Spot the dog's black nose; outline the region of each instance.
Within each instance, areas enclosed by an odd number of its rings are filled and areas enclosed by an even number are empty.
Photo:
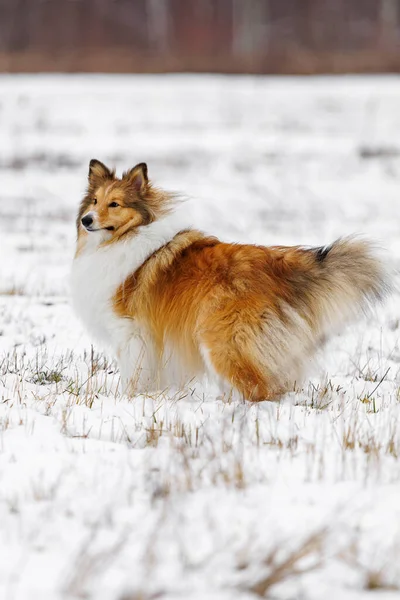
[[[85,215],[81,220],[82,224],[86,227],[90,226],[93,222],[93,218],[89,215]]]

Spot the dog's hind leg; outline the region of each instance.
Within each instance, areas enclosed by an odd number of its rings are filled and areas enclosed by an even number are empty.
[[[251,356],[246,356],[246,350],[231,344],[226,350],[220,348],[216,349],[210,349],[204,343],[201,347],[201,351],[206,367],[207,371],[211,377],[218,385],[221,390],[226,393],[232,389],[237,390],[244,399],[254,402],[269,400],[278,400],[286,390],[280,387],[273,376],[265,370],[257,366]]]

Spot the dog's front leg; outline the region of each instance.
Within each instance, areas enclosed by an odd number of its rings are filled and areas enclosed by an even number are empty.
[[[120,369],[121,383],[121,392],[129,396],[141,393],[147,393],[155,390],[156,386],[156,373],[157,373],[154,349],[139,336],[135,336],[126,341],[119,349],[117,354]]]

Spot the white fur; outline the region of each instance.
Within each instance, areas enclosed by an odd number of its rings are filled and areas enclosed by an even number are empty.
[[[120,318],[113,311],[112,300],[119,286],[146,261],[149,256],[173,239],[178,232],[188,227],[176,212],[148,225],[139,227],[135,234],[121,241],[105,246],[100,245],[112,236],[108,231],[89,232],[83,248],[74,260],[71,276],[72,303],[75,310],[93,337],[112,350],[119,360],[123,388],[126,392],[137,378],[138,387],[150,386],[156,371],[155,354],[148,336],[134,319]]]
[[[223,400],[240,399],[240,394],[233,388],[232,384],[216,372],[210,356],[210,351],[203,342],[199,346],[200,353],[202,357],[208,381],[217,388],[219,394],[218,398]]]

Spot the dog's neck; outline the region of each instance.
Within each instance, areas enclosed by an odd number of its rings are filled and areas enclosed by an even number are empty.
[[[81,258],[87,260],[94,259],[102,271],[107,270],[114,280],[121,281],[130,274],[138,269],[149,257],[171,241],[180,231],[190,228],[186,219],[176,211],[148,225],[139,227],[119,240],[113,242],[111,233],[107,231],[92,232],[87,235],[76,260]]]

